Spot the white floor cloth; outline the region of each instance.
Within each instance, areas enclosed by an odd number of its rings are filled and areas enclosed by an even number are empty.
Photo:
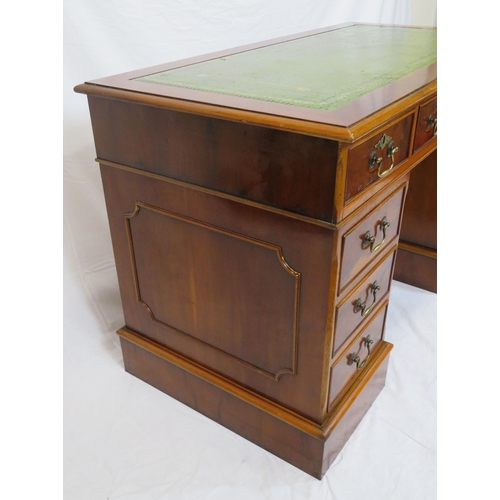
[[[112,328],[106,330],[90,307],[86,307],[82,289],[76,281],[66,281],[65,404],[65,498],[69,500],[109,499],[145,500],[156,499],[213,499],[222,500],[249,499],[430,500],[436,498],[436,295],[398,282],[393,282],[385,339],[395,345],[391,353],[386,386],[321,482],[315,479],[125,372],[118,340],[114,330],[122,324],[114,267],[100,273],[102,293],[98,300],[117,314]]]

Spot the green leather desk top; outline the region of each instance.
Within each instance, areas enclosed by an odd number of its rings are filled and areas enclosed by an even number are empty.
[[[237,96],[321,110],[332,110],[432,63],[437,61],[437,30],[430,28],[418,28],[360,25],[355,25],[344,28],[258,48],[211,60],[153,74],[134,79],[136,81]]]

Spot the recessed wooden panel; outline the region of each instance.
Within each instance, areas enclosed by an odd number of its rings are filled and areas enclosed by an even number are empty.
[[[278,246],[155,207],[138,203],[134,212],[126,217],[129,238],[131,261],[134,271],[137,300],[147,309],[153,321],[181,332],[212,349],[216,349],[262,374],[277,379],[284,373],[295,373],[300,281],[300,274],[289,266]]]
[[[331,263],[334,240],[332,230],[213,195],[137,171],[101,164],[102,176],[114,248],[126,327],[214,372],[255,391],[317,421],[321,419],[321,409],[316,403],[320,396],[325,336],[333,328],[328,323],[329,304],[328,299],[332,284]],[[277,247],[282,247],[283,256],[291,267],[300,273],[300,302],[298,306],[297,351],[297,363],[295,375],[265,370],[291,369],[288,356],[283,356],[291,337],[290,330],[274,353],[267,350],[268,337],[261,344],[261,356],[265,358],[276,355],[281,362],[285,357],[286,364],[248,364],[246,357],[242,359],[176,328],[152,319],[147,308],[137,300],[135,272],[131,262],[130,246],[125,215],[133,213],[137,203],[160,211],[159,219],[180,217],[183,225],[201,223],[204,232],[222,230],[229,243],[239,235],[244,237],[242,248],[249,248],[249,256],[238,261],[248,266],[241,275],[231,280],[245,288],[245,278],[256,273],[263,278],[254,299],[249,290],[234,289],[249,299],[239,301],[232,313],[243,317],[245,307],[255,312],[256,306],[266,294],[266,280],[282,279],[293,288],[293,277],[280,263]],[[134,233],[134,240],[147,246],[148,240],[154,245],[157,237],[164,232],[162,223],[144,229],[148,236],[138,236]],[[204,294],[210,302],[214,291],[226,287],[227,278],[220,274],[212,274],[213,286],[205,288]],[[227,267],[228,253],[224,251],[209,252],[215,261],[213,268]],[[264,309],[267,318],[270,305],[285,303],[283,295],[269,293]],[[143,258],[151,269],[153,260],[165,258],[162,254],[143,250]],[[262,270],[256,265],[255,254],[269,256],[270,267]],[[129,221],[139,229],[141,217],[145,214],[142,209]],[[145,301],[160,319],[165,320],[151,301],[148,297]],[[283,309],[282,315],[294,316],[293,303]],[[208,248],[200,244],[195,247],[204,260]],[[234,330],[226,329],[219,333],[231,339]],[[263,314],[257,313],[251,321],[261,321]],[[199,302],[204,300],[201,290],[197,297]],[[261,248],[257,242],[272,244]],[[181,256],[183,264],[187,261],[187,256]],[[255,337],[255,343],[263,340]],[[225,344],[216,344],[224,349]]]

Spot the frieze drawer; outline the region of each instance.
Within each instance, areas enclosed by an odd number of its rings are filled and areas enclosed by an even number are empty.
[[[404,161],[409,157],[411,133],[414,114],[410,114],[389,127],[355,146],[349,151],[348,156],[345,195],[345,202],[357,195],[374,182],[389,175]]]
[[[416,128],[414,146],[414,153],[437,135],[437,98],[435,98],[430,101],[420,106],[419,109]]]

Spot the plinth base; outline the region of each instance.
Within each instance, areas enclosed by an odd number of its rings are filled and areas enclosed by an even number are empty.
[[[210,370],[124,327],[117,332],[120,336],[126,371],[146,382],[314,477],[321,479],[368,410],[384,386],[390,352],[393,346],[385,341],[381,342],[356,380],[321,425],[306,418],[237,384]]]

